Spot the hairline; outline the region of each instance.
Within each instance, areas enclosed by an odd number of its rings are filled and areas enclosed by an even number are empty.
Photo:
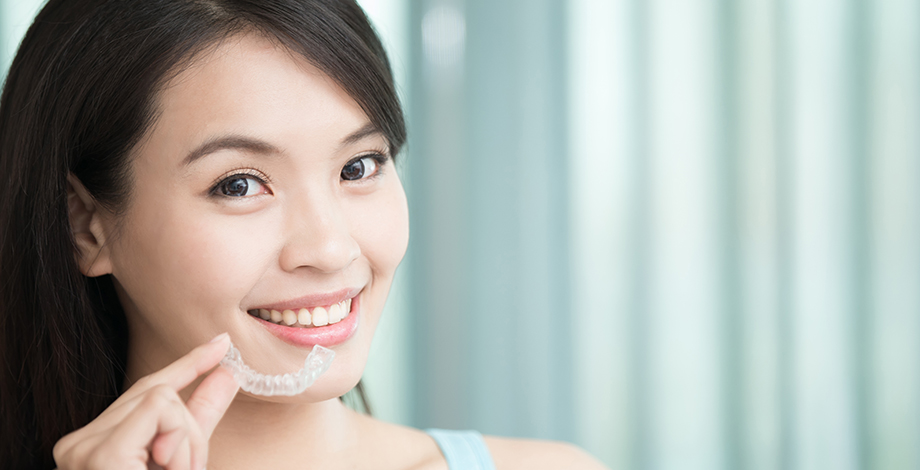
[[[176,84],[184,73],[206,62],[230,41],[241,41],[249,36],[269,41],[277,50],[287,53],[305,73],[319,72],[323,78],[332,82],[348,96],[358,104],[368,121],[372,124],[387,143],[387,147],[392,149],[393,145],[385,131],[378,126],[357,99],[337,80],[321,68],[306,52],[290,46],[276,32],[247,20],[237,20],[239,27],[230,26],[213,37],[194,45],[169,68],[151,89],[147,104],[147,117],[143,131],[134,143],[125,153],[125,168],[124,181],[127,189],[122,200],[114,207],[109,204],[101,204],[112,213],[114,221],[112,239],[117,239],[123,232],[126,220],[125,215],[133,199],[135,184],[133,168],[135,159],[139,157],[139,151],[151,138],[163,112],[161,99],[165,91]],[[306,69],[305,64],[311,65],[313,69]]]

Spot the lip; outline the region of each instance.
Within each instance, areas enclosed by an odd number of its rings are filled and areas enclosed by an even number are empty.
[[[314,296],[304,297],[260,308],[288,309],[308,305],[303,303],[304,299],[309,299],[315,302],[330,302],[328,303],[317,303],[316,306],[330,305],[352,297],[351,311],[345,318],[337,323],[328,326],[306,328],[296,327],[290,327],[273,323],[251,315],[246,315],[257,322],[271,333],[283,341],[295,346],[307,348],[317,345],[328,347],[343,343],[353,336],[357,330],[361,304],[359,295],[360,289],[351,297],[337,297],[338,293],[320,296]]]
[[[244,310],[262,309],[283,311],[288,309],[295,310],[302,308],[312,309],[316,307],[326,307],[357,296],[363,288],[361,287],[343,289],[339,291],[329,293],[309,295],[276,303],[254,306],[248,308]]]

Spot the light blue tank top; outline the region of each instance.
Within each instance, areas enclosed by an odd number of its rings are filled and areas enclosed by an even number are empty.
[[[449,470],[496,470],[489,451],[480,433],[476,431],[460,431],[436,429],[427,429],[426,432],[433,437],[447,461]]]

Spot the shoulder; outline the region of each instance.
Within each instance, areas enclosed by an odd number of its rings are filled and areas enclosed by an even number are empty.
[[[353,413],[362,427],[362,435],[356,448],[361,449],[358,453],[360,463],[356,468],[394,469],[413,470],[449,470],[436,442],[425,432],[412,428],[391,423],[383,422],[365,415]]]
[[[604,470],[608,469],[603,464],[575,445],[563,442],[526,439],[515,439],[492,436],[483,436],[491,454],[497,470],[515,470],[519,469],[546,470],[574,469],[587,470]]]

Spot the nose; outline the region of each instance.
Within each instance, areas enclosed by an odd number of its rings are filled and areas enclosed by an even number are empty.
[[[336,273],[344,270],[360,256],[360,246],[353,237],[346,217],[338,201],[328,199],[316,200],[306,198],[292,205],[288,215],[287,232],[279,260],[282,269],[288,272],[306,268],[325,273]]]

